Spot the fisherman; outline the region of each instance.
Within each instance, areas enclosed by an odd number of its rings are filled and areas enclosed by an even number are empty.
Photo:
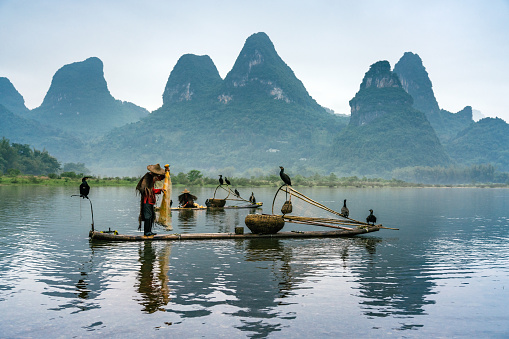
[[[189,208],[198,207],[198,205],[194,201],[198,199],[197,197],[193,195],[186,189],[178,196],[179,202],[179,204],[181,208]]]
[[[256,199],[253,192],[252,193],[249,199],[249,200],[252,204],[256,204]]]
[[[144,221],[144,235],[146,236],[157,235],[151,231],[156,217],[154,206],[156,202],[155,194],[160,194],[163,189],[155,189],[154,186],[155,182],[164,180],[165,174],[165,169],[158,164],[147,166],[148,172],[141,178],[136,187],[137,192],[141,195],[140,203],[139,226],[139,230],[141,230],[141,221]]]

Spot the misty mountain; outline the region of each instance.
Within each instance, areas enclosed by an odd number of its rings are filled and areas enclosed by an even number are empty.
[[[191,168],[210,171],[220,168],[233,167],[238,171],[245,171],[254,168],[272,168],[282,164],[294,166],[314,166],[312,161],[320,150],[328,146],[334,135],[345,126],[345,119],[328,113],[311,98],[301,82],[279,56],[268,36],[258,32],[247,39],[232,69],[222,81],[216,68],[209,56],[183,55],[172,70],[163,94],[163,106],[138,122],[116,129],[95,145],[97,158],[91,159],[97,166],[114,167],[155,162],[169,162],[172,166],[184,170]]]
[[[490,163],[496,167],[501,171],[509,171],[509,125],[504,120],[497,118],[484,118],[475,123],[471,124],[468,128],[457,134],[458,135],[445,145],[446,149],[452,158],[459,164],[464,165],[485,164]]]
[[[73,134],[87,141],[102,135],[117,127],[136,121],[143,117],[148,115],[148,111],[131,103],[114,99],[109,92],[104,76],[102,61],[95,57],[64,66],[55,73],[50,87],[41,105],[29,112],[26,116],[40,122]]]
[[[339,133],[329,153],[331,157],[330,162],[345,172],[361,174],[362,175],[387,173],[396,168],[416,166],[428,166],[447,165],[451,162],[424,113],[412,107],[413,99],[403,88],[398,76],[391,71],[389,61],[380,61],[370,66],[363,79],[359,90],[350,102],[351,112],[351,118],[348,127]]]
[[[51,155],[58,154],[63,158],[71,160],[76,158],[76,153],[85,150],[85,145],[79,139],[62,131],[49,126],[44,125],[37,121],[31,119],[27,119],[13,113],[4,106],[0,104],[0,137],[5,137],[12,143],[27,144],[35,148],[42,150],[47,150]]]
[[[0,77],[0,105],[2,105],[8,110],[13,113],[20,115],[28,114],[29,109],[25,105],[24,99],[22,96],[15,88],[8,78]]]
[[[178,103],[184,101],[190,101],[211,100],[213,96],[217,94],[217,88],[222,84],[222,80],[212,60],[208,55],[200,56],[190,54],[186,54],[181,57],[170,74],[163,93],[163,107],[168,107],[173,103]]]
[[[464,165],[494,163],[500,170],[508,170],[507,124],[502,119],[484,119],[474,124],[470,105],[457,113],[451,113],[439,108],[428,74],[417,54],[405,53],[392,72],[388,61],[381,61],[372,65],[364,77],[359,90],[350,102],[351,116],[336,115],[316,102],[290,68],[280,57],[266,33],[256,33],[247,39],[229,73],[222,79],[210,56],[188,54],[182,55],[171,72],[162,94],[163,106],[151,113],[133,104],[114,99],[108,91],[101,60],[94,58],[64,66],[57,71],[41,106],[31,111],[25,106],[23,98],[7,78],[0,78],[0,137],[48,151],[62,162],[83,162],[96,173],[108,171],[109,175],[129,175],[143,171],[147,163],[171,163],[172,173],[197,169],[212,175],[222,169],[246,175],[256,174],[282,165],[296,173],[308,175],[313,172],[389,176],[393,169],[426,166]]]
[[[456,113],[452,113],[440,108],[434,94],[431,81],[420,57],[416,54],[407,51],[396,64],[394,68],[394,73],[398,74],[401,83],[406,92],[410,94],[414,100],[413,107],[422,112],[424,112],[441,141],[446,141],[454,137],[457,133],[466,128],[473,123],[472,114],[472,108],[468,105],[462,110]]]

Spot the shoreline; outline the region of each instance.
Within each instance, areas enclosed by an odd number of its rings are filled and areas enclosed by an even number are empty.
[[[509,184],[495,183],[452,184],[430,184],[412,183],[395,180],[377,179],[369,180],[354,181],[350,180],[324,184],[317,184],[310,182],[292,185],[296,187],[310,187],[349,188],[509,188]],[[60,178],[50,178],[46,176],[37,176],[21,175],[16,177],[4,176],[0,176],[0,186],[78,186],[81,182],[81,178],[70,178],[66,177]],[[96,179],[92,178],[87,181],[97,187],[106,187],[111,186],[115,187],[126,186],[136,187],[138,178],[98,178]],[[238,187],[278,187],[282,184],[279,182],[261,182],[256,179],[252,180],[243,178],[242,183],[233,186]],[[192,183],[185,183],[187,184],[174,183],[173,187],[216,187],[216,184]]]

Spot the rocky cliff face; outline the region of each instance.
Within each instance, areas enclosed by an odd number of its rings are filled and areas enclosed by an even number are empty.
[[[467,106],[461,111],[455,114],[442,109],[440,109],[432,88],[432,83],[424,66],[420,57],[416,54],[407,51],[394,67],[394,71],[399,77],[403,87],[412,97],[414,102],[413,107],[425,113],[428,119],[442,142],[446,142],[452,138],[460,131],[466,128],[473,122],[472,117],[472,110]]]
[[[397,75],[392,72],[388,61],[380,61],[370,66],[369,70],[365,75],[360,86],[360,89],[354,98],[350,101],[351,113],[350,125],[357,126],[365,125],[384,115],[395,106],[408,106],[412,104],[412,99],[403,89],[400,81]]]
[[[419,55],[407,51],[396,64],[393,71],[398,75],[404,89],[408,93],[413,97],[413,107],[425,113],[428,118],[438,115],[440,110],[432,88],[432,83]]]
[[[185,101],[198,100],[206,98],[223,82],[212,60],[207,55],[201,56],[186,54],[181,57],[170,74],[163,95],[163,105],[167,105],[173,103]]]
[[[0,105],[2,105],[7,109],[12,112],[19,115],[25,115],[29,111],[25,104],[24,99],[21,94],[17,91],[8,78],[0,77]]]
[[[309,105],[317,105],[315,101],[311,98],[301,81],[297,78],[291,69],[280,57],[277,53],[269,37],[264,33],[257,33],[250,36],[246,41],[232,69],[226,76],[221,92],[218,96],[218,100],[224,103],[239,99],[255,99],[257,100],[267,98],[286,103],[295,103]]]

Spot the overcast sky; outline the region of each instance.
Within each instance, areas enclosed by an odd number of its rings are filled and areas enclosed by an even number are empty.
[[[105,77],[111,94],[117,99],[132,102],[153,111],[162,105],[162,94],[170,72],[183,54],[210,55],[223,79],[231,69],[247,38],[256,32],[266,32],[280,56],[294,72],[317,102],[339,113],[350,114],[349,101],[358,90],[363,77],[371,64],[381,60],[388,60],[393,68],[404,52],[410,51],[420,56],[429,75],[440,107],[454,113],[469,105],[486,116],[499,117],[509,123],[509,0],[449,0],[432,1],[393,0],[367,1],[341,0],[281,1],[275,0],[239,1],[148,0],[142,1],[120,0],[0,0],[0,77],[7,77],[24,98],[28,108],[33,109],[41,104],[56,71],[62,66],[94,56],[103,60]]]

